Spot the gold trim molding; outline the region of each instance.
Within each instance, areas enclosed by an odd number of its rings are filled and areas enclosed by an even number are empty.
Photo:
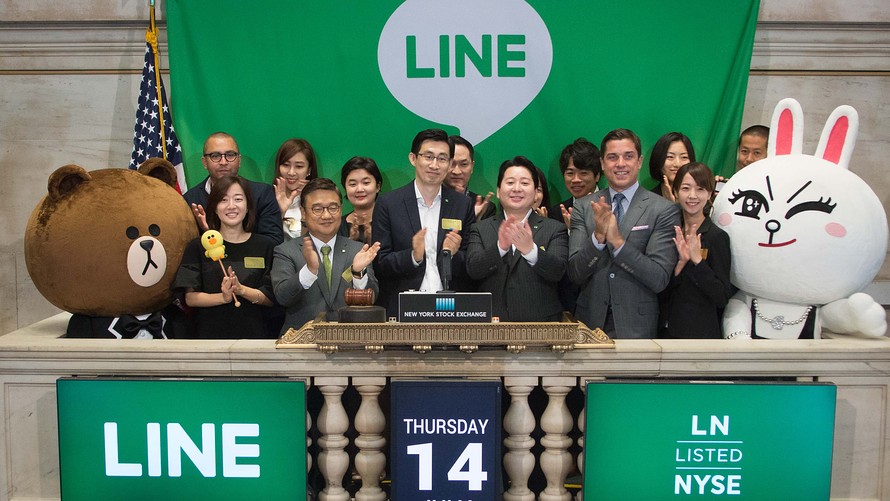
[[[410,349],[418,353],[427,353],[436,349],[456,349],[467,354],[483,349],[500,348],[512,353],[520,353],[526,351],[550,351],[562,353],[578,349],[614,349],[616,343],[599,328],[591,329],[584,324],[569,317],[560,322],[522,323],[518,322],[466,323],[349,323],[326,322],[323,314],[298,329],[290,328],[276,343],[276,348],[319,350],[328,354],[349,350],[363,350],[374,354],[393,349]]]

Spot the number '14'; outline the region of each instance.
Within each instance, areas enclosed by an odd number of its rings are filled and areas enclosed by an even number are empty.
[[[487,472],[482,470],[482,443],[468,443],[465,449],[453,464],[448,472],[447,477],[449,481],[467,481],[469,491],[481,491],[483,482],[488,480]],[[407,455],[418,455],[419,491],[432,491],[432,443],[423,443],[407,446]]]

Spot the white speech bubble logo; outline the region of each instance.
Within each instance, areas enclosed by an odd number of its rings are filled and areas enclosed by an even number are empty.
[[[546,83],[552,64],[552,43],[548,29],[536,11],[523,0],[460,0],[444,3],[427,0],[407,0],[391,15],[383,29],[378,44],[378,65],[385,84],[393,96],[405,107],[421,117],[440,123],[459,127],[462,136],[476,145],[493,134],[520,113],[537,95]]]

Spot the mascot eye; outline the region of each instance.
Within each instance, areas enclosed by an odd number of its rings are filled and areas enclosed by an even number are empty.
[[[754,190],[747,190],[743,191],[739,190],[734,193],[729,199],[730,203],[734,204],[741,199],[742,204],[738,212],[734,214],[752,218],[759,220],[759,215],[762,208],[769,212],[769,207],[768,203],[762,194]]]
[[[137,228],[133,226],[131,226],[126,229],[126,234],[129,239],[135,240],[139,236],[139,232]]]
[[[786,219],[790,219],[793,216],[801,212],[808,211],[820,211],[830,214],[837,205],[837,203],[832,204],[831,198],[825,201],[820,197],[819,201],[811,201],[798,204],[788,210],[785,216]]]
[[[160,229],[158,225],[152,223],[149,227],[149,233],[153,236],[157,237],[160,233]]]

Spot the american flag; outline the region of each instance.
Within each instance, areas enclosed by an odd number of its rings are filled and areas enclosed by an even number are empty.
[[[136,118],[134,130],[134,143],[129,169],[135,169],[148,158],[164,156],[161,142],[166,142],[166,157],[176,168],[178,185],[177,189],[182,193],[186,187],[182,159],[181,147],[176,136],[164,86],[160,76],[156,74],[155,55],[150,43],[146,43],[145,57],[136,114]],[[162,140],[160,120],[161,111],[163,112],[164,130],[164,139]],[[160,100],[158,99],[157,82],[160,82]]]

